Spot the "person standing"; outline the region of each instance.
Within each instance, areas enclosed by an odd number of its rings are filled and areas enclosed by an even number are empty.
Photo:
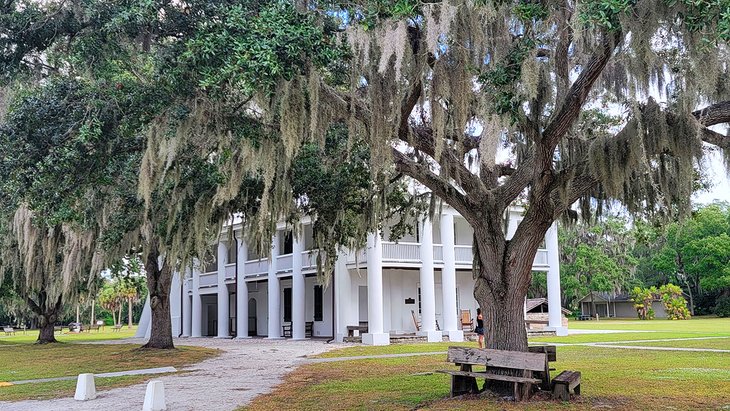
[[[484,323],[482,314],[480,308],[477,308],[477,325],[475,329],[476,334],[477,332],[479,348],[485,348],[484,345]]]

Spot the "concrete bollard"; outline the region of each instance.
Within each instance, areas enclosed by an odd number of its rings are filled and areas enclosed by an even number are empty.
[[[81,401],[91,400],[96,398],[96,392],[95,387],[94,374],[89,373],[85,373],[78,376],[76,389],[74,399]]]
[[[158,380],[153,380],[148,383],[145,396],[143,407],[143,411],[163,411],[167,409],[166,406],[163,382]]]

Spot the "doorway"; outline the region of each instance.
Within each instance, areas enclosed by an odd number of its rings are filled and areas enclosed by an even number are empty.
[[[248,302],[248,330],[249,336],[254,336],[258,335],[257,328],[257,309],[256,311],[257,304],[255,299],[251,298]]]

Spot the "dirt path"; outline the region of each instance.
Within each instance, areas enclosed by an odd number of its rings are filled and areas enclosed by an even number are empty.
[[[302,341],[257,339],[233,340],[209,339],[178,339],[175,344],[203,346],[220,349],[224,352],[220,356],[181,369],[188,373],[158,377],[164,384],[168,410],[232,410],[248,403],[256,396],[269,392],[282,381],[284,375],[306,361],[304,356],[317,354],[346,345],[328,344],[321,340],[308,340]],[[146,387],[145,383],[100,392],[95,400],[83,402],[75,401],[73,397],[42,401],[0,402],[0,409],[4,411],[37,410],[133,410],[142,408]],[[141,339],[114,340],[114,343],[142,343]]]

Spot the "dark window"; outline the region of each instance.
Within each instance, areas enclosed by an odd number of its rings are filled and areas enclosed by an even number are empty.
[[[292,288],[284,288],[284,322],[292,322]]]
[[[290,231],[286,231],[284,235],[280,244],[281,248],[280,251],[280,255],[291,254],[293,251],[293,241],[292,232]]]
[[[320,285],[314,285],[314,321],[323,321],[323,287]]]
[[[422,288],[418,287],[417,295],[418,299],[418,310],[419,316],[422,312],[421,311],[421,289]]]

